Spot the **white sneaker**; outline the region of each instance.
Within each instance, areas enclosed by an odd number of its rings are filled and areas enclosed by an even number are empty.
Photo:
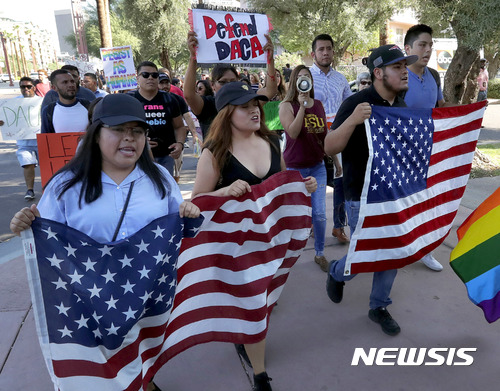
[[[444,268],[443,267],[433,256],[432,253],[429,253],[421,259],[421,262],[425,265],[430,269],[436,271],[440,271]]]

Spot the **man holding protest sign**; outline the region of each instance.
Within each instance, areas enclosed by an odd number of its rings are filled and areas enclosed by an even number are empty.
[[[36,139],[25,139],[16,141],[17,147],[16,155],[23,170],[27,191],[24,197],[27,201],[35,199],[34,187],[35,175],[35,168],[38,163],[38,155]],[[35,98],[35,86],[33,80],[28,77],[23,77],[20,79],[19,86],[23,98]],[[0,126],[4,126],[4,121],[0,120]]]
[[[192,111],[198,117],[204,138],[206,137],[210,124],[217,114],[215,103],[215,96],[202,96],[195,93],[197,63],[216,63],[211,74],[211,80],[215,94],[226,83],[240,80],[238,73],[231,63],[247,63],[262,64],[267,63],[266,85],[256,92],[271,99],[276,95],[277,91],[276,71],[274,65],[274,47],[269,35],[270,24],[266,15],[216,11],[197,9],[192,11],[192,31],[188,33],[188,48],[190,52],[190,58],[184,82],[184,96]]]
[[[41,118],[42,122],[41,129],[42,133],[84,132],[88,124],[88,113],[87,109],[90,103],[88,100],[77,98],[77,86],[72,74],[65,70],[61,69],[51,73],[50,80],[52,87],[57,93],[59,99],[44,107],[42,101],[42,109]]]
[[[173,177],[174,171],[174,160],[179,158],[184,148],[184,142],[187,135],[187,131],[184,125],[178,103],[170,94],[159,90],[159,74],[157,66],[153,63],[149,61],[143,61],[137,68],[137,82],[139,87],[138,91],[131,92],[130,95],[139,100],[143,105],[146,115],[147,121],[151,128],[149,135],[149,144],[155,158],[156,162],[166,168]]]

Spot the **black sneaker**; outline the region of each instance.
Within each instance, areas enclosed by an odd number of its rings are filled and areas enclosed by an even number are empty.
[[[32,189],[28,189],[24,197],[25,200],[27,201],[35,199],[35,194],[33,190]]]
[[[252,367],[252,365],[248,356],[246,352],[245,348],[243,344],[234,344],[236,350],[238,354],[245,362],[251,369]]]
[[[272,391],[271,384],[270,386],[270,381],[273,379],[269,377],[268,376],[266,372],[262,372],[262,373],[253,376],[254,378],[254,382],[253,391]]]
[[[385,333],[388,335],[393,336],[397,335],[401,330],[398,324],[392,317],[385,307],[379,307],[375,309],[370,309],[368,315],[371,320],[375,322],[380,324],[383,331]]]
[[[345,282],[335,280],[330,274],[332,263],[336,261],[330,261],[327,273],[328,274],[326,284],[326,290],[329,298],[335,303],[339,303],[342,301]]]

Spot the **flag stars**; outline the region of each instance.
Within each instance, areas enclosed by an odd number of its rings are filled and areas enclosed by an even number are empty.
[[[387,117],[384,121],[385,125],[389,125],[390,121]]]
[[[376,119],[373,117],[371,118],[370,119],[370,120],[373,126],[374,125],[376,124]]]
[[[100,248],[99,247],[99,251],[101,251],[101,257],[104,257],[102,256],[107,255],[111,256],[111,251],[113,248],[114,247],[110,247],[106,245],[104,247]]]
[[[70,331],[67,327],[65,325],[63,329],[58,329],[58,331],[62,333],[61,338],[67,336],[71,338],[72,338],[72,335],[73,331]]]
[[[376,183],[372,185],[372,190],[375,191],[378,189],[378,185]]]
[[[413,120],[411,117],[408,121],[409,125],[413,125]]]
[[[149,245],[149,243],[144,243],[144,242],[141,238],[141,243],[137,245],[134,245],[139,248],[139,253],[143,252],[143,251],[147,253],[148,253],[147,248]]]
[[[402,120],[399,118],[398,117],[397,124],[397,125],[401,125],[402,124]]]
[[[93,314],[92,313],[92,317],[93,317],[95,321],[99,323],[99,320],[104,316],[98,316],[95,310]]]
[[[53,281],[52,283],[56,286],[56,290],[61,288],[65,290],[67,290],[66,285],[68,284],[64,281],[63,281],[59,276],[58,281]]]
[[[51,239],[52,238],[58,241],[57,234],[57,233],[52,231],[51,227],[48,227],[48,229],[42,229],[43,232],[47,233],[47,240]]]
[[[163,301],[163,299],[165,296],[165,294],[163,294],[159,293],[158,297],[155,298],[155,304],[156,304]]]
[[[74,270],[73,274],[68,274],[68,278],[69,276],[71,279],[70,283],[73,284],[76,282],[79,282],[77,283],[81,284],[81,279],[83,276],[83,274],[78,274],[77,270],[75,268],[75,272]]]
[[[155,256],[152,257],[156,259],[156,264],[158,264],[163,261],[163,260],[165,256],[165,254],[164,254],[159,251],[158,250],[158,254]]]
[[[118,273],[111,273],[109,269],[108,269],[106,274],[100,275],[106,280],[105,283],[112,282],[114,282],[114,276]]]
[[[94,262],[89,259],[91,258],[87,258],[87,261],[81,264],[84,265],[86,267],[86,271],[93,270],[91,271],[95,271],[94,266],[97,262]]]
[[[88,320],[91,318],[85,318],[82,313],[81,316],[79,320],[75,320],[75,324],[76,322],[78,325],[78,329],[82,328],[83,327],[88,328],[88,324],[87,326]]]
[[[160,284],[164,283],[166,284],[167,275],[163,274],[161,275],[163,276],[158,279],[158,285],[162,285]]]
[[[152,231],[155,235],[155,240],[158,237],[162,237],[163,239],[163,235],[162,235],[165,230],[166,229],[161,229],[158,224],[157,227],[154,231],[153,229]]]
[[[141,276],[140,279],[145,278],[149,279],[148,274],[149,273],[151,269],[146,269],[146,268],[144,265],[142,270],[138,270],[138,272],[139,272]]]
[[[76,248],[73,248],[69,242],[68,245],[65,247],[64,248],[67,252],[67,257],[72,256],[76,258],[75,251],[76,253]]]
[[[103,288],[98,288],[95,283],[94,284],[93,288],[89,288],[87,289],[91,294],[90,298],[94,297],[95,296],[99,298],[100,298],[100,292],[102,289]]]
[[[58,259],[56,256],[56,254],[54,254],[51,258],[47,257],[46,258],[51,264],[52,267],[56,267],[59,269],[61,269],[60,264],[61,263],[65,260],[61,259]]]
[[[127,284],[121,286],[124,290],[124,294],[128,292],[134,293],[133,292],[133,287],[137,284],[131,284],[128,279],[126,283]]]
[[[122,263],[122,269],[126,267],[124,266],[128,266],[131,267],[131,262],[132,262],[134,258],[128,258],[127,255],[124,255],[124,258],[117,260]]]
[[[113,298],[113,295],[111,295],[109,300],[105,301],[105,302],[108,306],[107,310],[109,311],[112,308],[117,309],[116,304],[119,300]]]
[[[72,307],[65,307],[62,301],[61,304],[59,306],[55,306],[58,310],[59,311],[59,315],[64,314],[66,316],[68,316],[67,311]]]
[[[127,312],[122,312],[126,317],[125,321],[129,320],[130,319],[135,319],[135,314],[137,311],[138,310],[133,311],[129,305]]]
[[[98,328],[97,329],[92,331],[94,335],[94,338],[102,338],[102,334]]]
[[[118,335],[117,332],[120,327],[118,326],[114,326],[114,323],[112,322],[109,328],[105,328],[105,329],[108,333],[108,337],[110,335]]]
[[[143,304],[144,304],[151,298],[152,294],[152,292],[145,292],[144,295],[139,297],[139,298],[143,300]]]

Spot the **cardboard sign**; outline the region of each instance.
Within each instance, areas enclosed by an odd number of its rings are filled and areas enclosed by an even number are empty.
[[[106,83],[106,85],[111,91],[126,90],[131,90],[137,88],[136,72],[134,64],[131,46],[121,46],[123,47],[105,48],[100,49]]]
[[[198,41],[197,59],[198,63],[207,64],[217,63],[252,64],[267,64],[267,56],[263,49],[267,41],[264,34],[268,34],[272,27],[268,17],[264,14],[192,9],[189,13],[189,19],[192,30],[196,32]]]
[[[24,98],[0,99],[0,120],[4,122],[4,124],[1,128],[3,140],[11,140],[34,139],[36,138],[36,134],[40,132],[41,125],[40,116],[41,104],[44,98],[36,96],[32,98]]]
[[[37,139],[39,160],[42,188],[53,175],[57,171],[70,161],[75,154],[80,138],[86,133],[82,132],[72,132],[70,133],[45,133],[37,135]]]

